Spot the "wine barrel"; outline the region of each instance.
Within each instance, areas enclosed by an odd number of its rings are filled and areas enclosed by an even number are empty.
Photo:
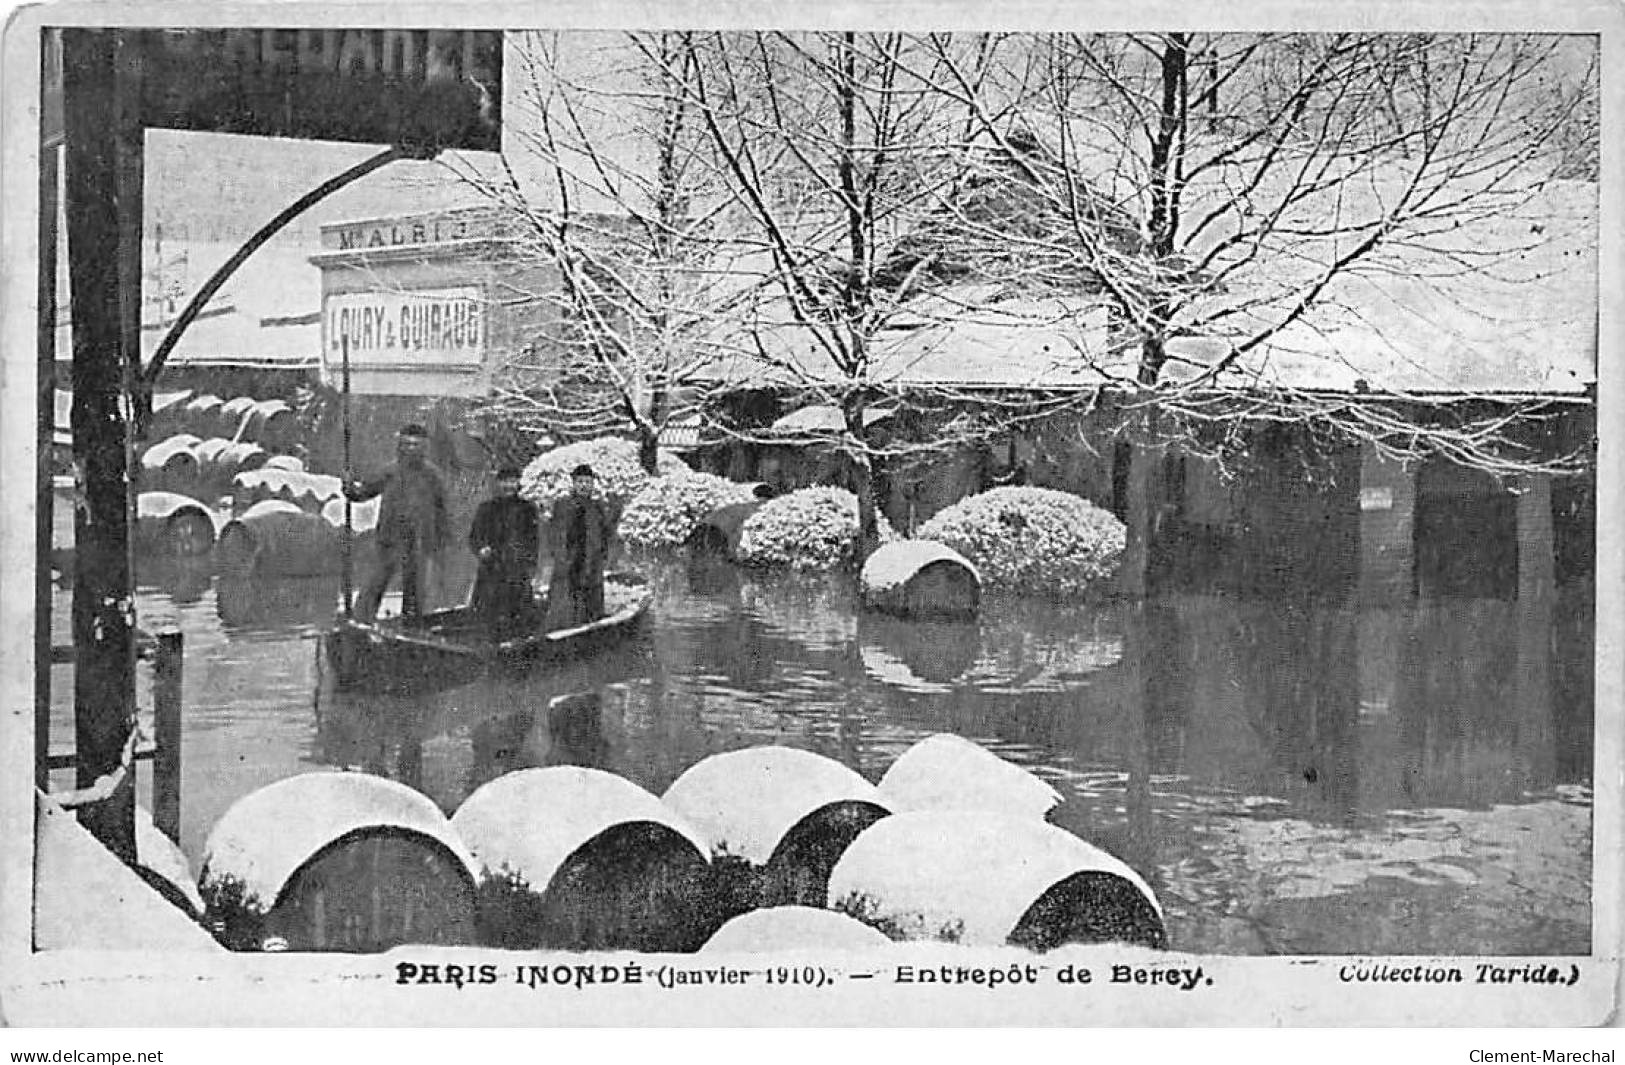
[[[220,473],[228,485],[239,474],[259,469],[270,456],[266,450],[256,443],[246,442],[234,442],[221,450],[215,461]]]
[[[856,917],[900,940],[937,940],[984,947],[1012,945],[1045,951],[1069,943],[1124,943],[1161,949],[1167,945],[1162,907],[1145,881],[1120,860],[1058,827],[1027,817],[957,811],[898,813],[875,824],[855,839],[830,874],[827,906]]]
[[[975,743],[957,735],[945,733],[929,736],[910,747],[889,767],[877,787],[895,811],[979,810],[1041,820],[1062,800],[1059,791],[1035,775],[1003,759]]]
[[[737,553],[744,523],[762,506],[761,500],[730,504],[714,509],[703,517],[685,543],[693,550],[732,559]]]
[[[766,953],[803,950],[838,951],[868,950],[890,946],[891,942],[886,935],[848,915],[829,910],[805,906],[775,906],[751,911],[732,918],[707,941],[701,951],[707,953]]]
[[[257,402],[253,397],[239,396],[225,401],[221,407],[219,415],[224,435],[239,441],[245,439],[243,433],[247,426],[248,415]]]
[[[254,504],[245,512],[225,525],[220,534],[216,557],[221,573],[229,576],[286,577],[317,576],[337,572],[342,560],[340,532],[328,522],[286,500],[268,499]]]
[[[475,864],[434,802],[403,784],[367,774],[322,772],[285,778],[237,800],[216,825],[206,841],[200,885],[207,921],[223,944],[241,950],[379,952],[404,944],[472,945],[475,940]]]
[[[694,764],[674,781],[663,797],[665,804],[695,824],[707,836],[713,855],[741,859],[755,871],[758,896],[762,905],[801,904],[822,905],[829,872],[851,841],[870,825],[887,816],[890,808],[876,787],[839,762],[811,752],[779,746],[763,746],[714,755]]]
[[[651,794],[631,782],[607,772],[573,765],[510,772],[478,788],[455,813],[451,822],[480,867],[480,937],[482,945],[515,949],[674,951],[696,949],[711,931],[700,918],[710,874],[705,838]]]
[[[342,485],[338,477],[286,470],[267,465],[238,475],[234,480],[232,489],[234,498],[250,505],[269,499],[278,499],[293,503],[305,511],[320,512],[330,500],[340,497]]]
[[[197,490],[201,475],[201,466],[194,450],[200,439],[190,434],[174,434],[145,449],[141,456],[140,486],[144,490],[160,490],[188,494]]]
[[[242,427],[242,439],[255,442],[274,452],[290,452],[299,444],[302,432],[296,413],[287,403],[279,399],[259,401],[249,409]]]
[[[136,539],[137,549],[182,557],[197,557],[208,553],[216,542],[218,518],[215,513],[192,497],[166,491],[148,491],[138,494]]]
[[[974,566],[956,551],[935,541],[907,540],[882,545],[865,561],[860,578],[864,606],[903,618],[966,618],[975,616],[979,608],[980,578]]]
[[[194,396],[186,402],[182,414],[185,430],[202,438],[218,437],[223,436],[223,422],[220,415],[224,402],[219,396],[208,394]]]
[[[192,448],[198,460],[205,468],[212,467],[216,462],[222,452],[232,444],[232,440],[216,435],[205,436]]]
[[[147,429],[149,439],[161,439],[165,437],[186,432],[185,419],[186,405],[195,395],[189,390],[154,393]]]
[[[351,526],[358,535],[369,534],[375,531],[380,513],[381,497],[376,497],[370,501],[350,503],[350,518]],[[343,529],[345,521],[345,502],[342,495],[325,503],[321,511],[322,517],[335,527]]]

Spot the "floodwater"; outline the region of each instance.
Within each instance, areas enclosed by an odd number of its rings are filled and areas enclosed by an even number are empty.
[[[142,626],[184,630],[183,848],[197,870],[207,832],[234,800],[280,777],[324,767],[357,768],[405,780],[450,812],[478,785],[513,768],[566,763],[604,767],[659,794],[687,767],[710,753],[775,742],[832,756],[874,781],[909,744],[938,731],[966,736],[1049,781],[1065,796],[1051,820],[1125,859],[1155,887],[1168,915],[1171,947],[1221,953],[1563,954],[1589,952],[1592,819],[1591,609],[1588,594],[1550,590],[1529,602],[1446,600],[1358,610],[1191,595],[1127,604],[1067,605],[989,597],[979,623],[919,625],[859,613],[850,580],[774,576],[675,562],[651,570],[655,620],[640,641],[563,672],[484,681],[422,698],[348,696],[325,685],[314,639],[337,599],[334,582],[230,583],[198,568],[151,567],[138,601]],[[71,675],[57,672],[52,746],[71,747]],[[548,713],[557,697],[596,694],[597,712]],[[65,642],[68,595],[59,592],[54,627]]]

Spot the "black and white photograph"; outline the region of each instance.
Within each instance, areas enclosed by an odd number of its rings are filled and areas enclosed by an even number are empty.
[[[0,1013],[20,1026],[358,1025],[1599,1025],[1617,1007],[1620,897],[1619,198],[1620,8],[1374,8],[1371,17],[1053,8],[689,9],[113,2],[23,8],[4,29],[4,732],[0,736]]]

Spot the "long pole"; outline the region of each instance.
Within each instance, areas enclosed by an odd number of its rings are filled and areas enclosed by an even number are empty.
[[[353,613],[353,581],[352,564],[354,535],[351,500],[349,496],[349,488],[354,479],[351,448],[351,377],[348,336],[344,334],[341,338],[341,371],[342,381],[341,404],[342,439],[344,482],[344,510],[345,532],[342,548],[342,588],[344,617],[349,618]]]

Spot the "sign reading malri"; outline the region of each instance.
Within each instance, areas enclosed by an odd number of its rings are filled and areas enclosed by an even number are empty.
[[[298,138],[390,144],[425,149],[498,150],[503,38],[498,30],[270,29],[139,31],[143,67],[142,117],[147,126]]]
[[[347,338],[352,365],[434,369],[450,367],[477,367],[482,361],[486,339],[485,311],[478,288],[467,286],[447,289],[328,294],[324,308],[324,334],[330,367],[339,365]]]

